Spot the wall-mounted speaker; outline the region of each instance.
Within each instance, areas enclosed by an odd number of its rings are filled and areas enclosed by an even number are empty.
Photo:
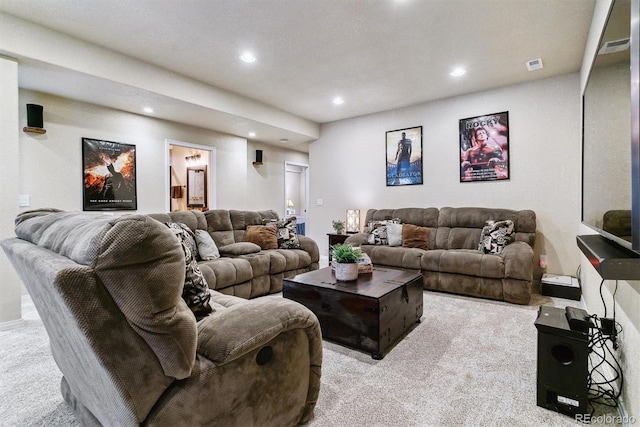
[[[27,104],[27,123],[28,127],[35,128],[43,128],[43,106],[35,104]]]
[[[256,150],[255,161],[257,163],[262,163],[263,159],[263,150]]]

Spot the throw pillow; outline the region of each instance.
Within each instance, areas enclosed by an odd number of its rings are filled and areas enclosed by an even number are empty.
[[[393,247],[402,245],[402,236],[403,224],[395,223],[388,223],[386,226],[387,229],[388,245]]]
[[[392,219],[390,220],[374,221],[370,221],[368,225],[369,233],[368,239],[368,243],[374,245],[388,245],[388,241],[387,224],[394,223],[399,224],[401,220],[397,219]]]
[[[297,230],[296,217],[291,217],[289,218],[285,218],[278,220],[270,220],[265,224],[277,227],[277,244],[279,249],[297,249],[301,248],[297,234]]]
[[[197,320],[202,319],[214,311],[209,303],[210,297],[209,288],[205,278],[200,270],[196,259],[197,247],[193,233],[185,224],[169,222],[166,224],[174,233],[180,242],[185,255],[185,281],[182,294],[182,298],[193,312]]]
[[[278,249],[277,232],[277,227],[270,225],[253,225],[247,226],[246,233],[246,238],[247,242],[255,243],[262,249]]]
[[[485,225],[482,230],[478,249],[484,253],[494,254],[498,255],[501,254],[504,248],[508,242],[514,229],[514,224],[512,220],[508,220],[494,221],[490,220],[485,222]]]
[[[428,241],[429,243],[429,230],[427,227],[423,227],[411,224],[402,224],[402,246],[410,248],[417,248],[425,250],[429,250]]]
[[[207,231],[203,230],[195,230],[195,239],[197,244],[199,256],[201,260],[211,260],[215,259],[220,258],[220,254],[218,249],[214,241],[211,236]]]
[[[222,256],[229,256],[231,257],[261,252],[261,248],[259,245],[249,242],[237,242],[219,248],[219,251]]]

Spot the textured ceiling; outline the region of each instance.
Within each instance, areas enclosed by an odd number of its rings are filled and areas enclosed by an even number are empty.
[[[282,111],[319,123],[328,122],[420,103],[579,71],[596,0],[230,0],[102,0],[98,1],[80,0],[0,0],[0,11],[137,59],[209,85],[226,90]],[[21,76],[21,86],[81,98],[70,89],[64,89],[61,83],[73,85],[74,78],[66,80],[61,76],[48,83],[38,73],[42,64],[33,61]],[[248,65],[237,59],[243,50],[252,50],[258,60]],[[528,72],[524,62],[542,57],[544,69]],[[456,66],[466,67],[467,74],[457,79],[448,74]],[[346,101],[337,107],[330,102],[338,94]],[[104,89],[115,93],[108,83]],[[100,79],[90,84],[100,86]]]

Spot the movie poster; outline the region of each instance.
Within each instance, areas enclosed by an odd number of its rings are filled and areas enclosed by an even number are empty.
[[[82,138],[82,150],[84,182],[83,193],[83,207],[84,211],[107,210],[137,210],[136,183],[136,169],[135,146],[121,143],[87,138]]]
[[[460,148],[460,182],[506,180],[510,178],[509,159],[509,141],[508,112],[501,112],[488,115],[474,117],[459,120]]]
[[[422,147],[422,126],[386,132],[386,186],[410,185],[423,184]]]

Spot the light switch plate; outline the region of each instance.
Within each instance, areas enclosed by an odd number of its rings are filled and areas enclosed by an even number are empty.
[[[19,207],[26,207],[30,206],[30,199],[29,195],[19,195]]]

